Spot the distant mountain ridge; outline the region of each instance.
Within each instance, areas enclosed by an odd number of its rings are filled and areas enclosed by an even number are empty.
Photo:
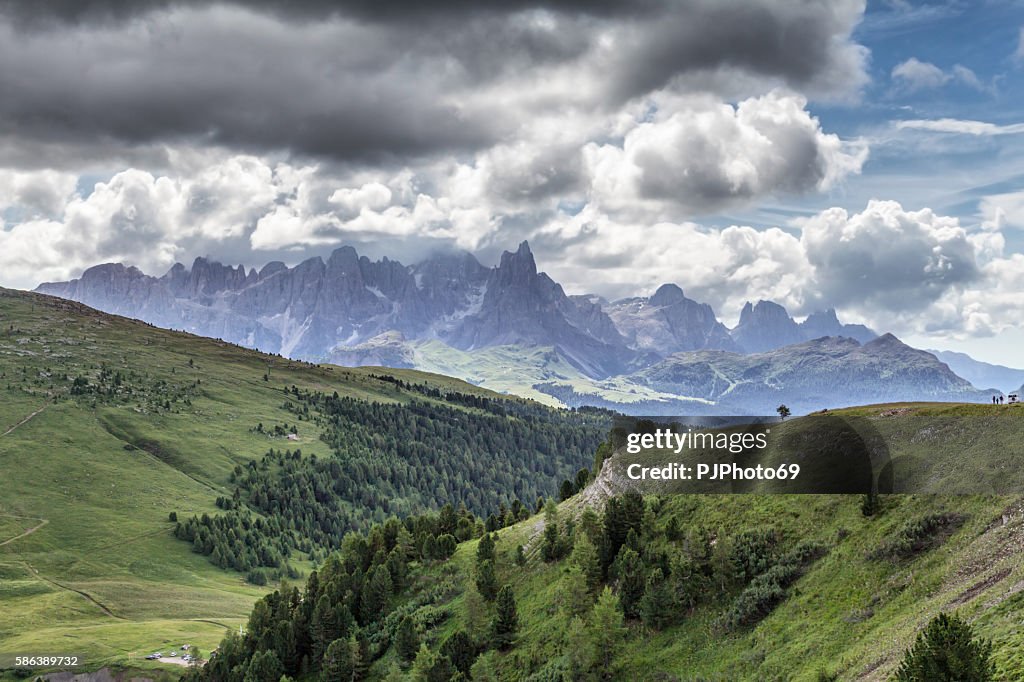
[[[1024,382],[1024,369],[1019,369],[978,361],[966,354],[952,351],[946,351],[928,350],[941,361],[947,364],[955,373],[971,382],[978,389],[996,389],[1005,393],[1014,392],[1016,387]]]
[[[437,254],[410,266],[385,257],[374,262],[347,246],[335,250],[326,260],[316,256],[292,267],[271,261],[258,270],[197,258],[190,268],[178,263],[160,278],[119,263],[89,267],[78,280],[41,284],[36,291],[77,301],[97,309],[294,358],[343,364],[430,368],[451,366],[444,350],[471,355],[484,349],[503,348],[542,363],[516,381],[507,374],[524,369],[475,367],[460,355],[458,375],[487,385],[488,378],[503,370],[502,385],[569,404],[586,395],[593,404],[602,404],[611,391],[618,402],[637,394],[636,402],[673,402],[678,398],[749,409],[767,395],[787,397],[798,386],[841,381],[835,365],[792,360],[802,353],[813,357],[827,347],[846,348],[839,363],[863,365],[866,351],[880,352],[885,343],[873,345],[877,335],[865,326],[841,323],[833,309],[818,312],[797,323],[782,306],[766,300],[746,304],[735,329],[726,328],[709,305],[689,299],[677,284],[663,284],[652,296],[627,298],[611,302],[594,295],[567,295],[560,284],[538,269],[527,241],[504,253],[496,267],[485,267],[469,252]],[[950,376],[941,376],[937,367],[921,376],[898,364],[909,357],[904,350],[890,356],[889,381],[898,393],[961,396],[971,387],[940,363]],[[825,375],[805,380],[790,372],[781,385],[777,373],[764,372],[764,354],[787,348],[782,364]],[[768,386],[782,386],[782,391],[753,389],[754,381],[722,378],[741,364]],[[865,400],[872,387],[888,390],[879,377],[869,372],[858,375],[863,386],[854,391]],[[724,393],[700,377],[699,368],[714,368],[718,381],[734,386]],[[526,354],[529,348],[550,348],[552,353]]]
[[[637,383],[661,392],[700,397],[712,401],[717,408],[734,407],[734,411],[771,414],[781,402],[800,413],[823,409],[869,403],[932,400],[980,401],[985,395],[929,353],[909,347],[890,333],[863,344],[848,337],[824,337],[760,353],[746,355],[717,351],[677,354],[632,376]]]
[[[397,331],[406,340],[439,339],[461,350],[516,344],[554,346],[590,376],[602,376],[678,352],[704,349],[757,352],[821,336],[849,336],[865,342],[876,335],[863,326],[840,324],[833,310],[814,314],[798,325],[780,305],[765,301],[746,305],[738,327],[731,331],[719,321],[710,305],[689,299],[676,284],[664,284],[650,297],[634,297],[611,302],[589,295],[568,296],[557,282],[538,270],[527,241],[514,252],[504,252],[498,265],[488,269],[469,253],[435,255],[410,267],[386,258],[374,262],[347,246],[335,250],[326,261],[316,256],[290,268],[280,262],[268,263],[258,271],[197,258],[189,269],[178,262],[163,277],[152,277],[131,266],[104,264],[87,269],[78,280],[41,284],[36,291],[81,302],[94,308],[298,358],[321,359],[334,349],[361,345],[381,334]]]

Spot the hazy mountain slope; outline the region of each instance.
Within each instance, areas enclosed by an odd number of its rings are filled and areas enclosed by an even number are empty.
[[[676,284],[664,284],[651,296],[628,298],[611,303],[591,295],[570,296],[538,266],[525,241],[516,250],[503,253],[498,265],[487,269],[468,253],[440,254],[410,266],[385,258],[373,262],[350,247],[337,248],[327,260],[312,258],[290,268],[279,261],[251,271],[198,258],[189,269],[177,264],[160,279],[114,263],[88,269],[78,281],[40,285],[39,290],[170,328],[181,329],[290,357],[354,366],[377,365],[440,371],[498,391],[533,397],[557,405],[610,407],[636,413],[762,412],[783,401],[796,410],[903,399],[984,400],[927,358],[874,342],[875,332],[861,325],[842,324],[833,310],[815,313],[798,323],[778,304],[762,301],[744,306],[738,325],[730,331],[719,321],[710,306],[688,299]],[[977,369],[981,366],[960,359],[959,366]]]
[[[940,360],[948,365],[953,372],[966,379],[978,389],[997,389],[1003,392],[1011,392],[1024,381],[1024,369],[1019,369],[978,361],[966,354],[952,351],[942,351],[928,350]]]
[[[373,262],[346,246],[336,250],[325,260],[313,257],[291,268],[279,262],[268,263],[257,272],[197,258],[190,268],[178,263],[162,277],[152,277],[117,263],[88,268],[77,281],[40,284],[38,291],[82,302],[95,308],[296,358],[321,359],[338,348],[340,360],[351,346],[356,360],[364,350],[359,347],[384,334],[398,334],[408,341],[440,340],[462,351],[508,345],[554,347],[583,373],[597,379],[650,364],[675,352],[706,349],[761,351],[816,337],[843,335],[865,341],[874,334],[860,325],[842,325],[832,311],[816,313],[798,325],[781,306],[766,301],[745,309],[739,326],[730,333],[708,305],[688,299],[677,285],[665,284],[649,297],[633,297],[610,303],[592,295],[568,296],[557,282],[538,270],[529,245],[524,241],[516,250],[503,253],[497,266],[487,269],[468,253],[437,254],[410,266],[385,258]]]
[[[938,400],[982,402],[987,396],[953,373],[932,355],[909,347],[891,335],[885,335],[863,345],[849,338],[823,338],[753,355],[708,351],[678,354],[633,375],[636,383],[662,392],[701,397],[716,402],[723,413],[772,414],[781,401],[798,412],[875,402],[911,400]]]

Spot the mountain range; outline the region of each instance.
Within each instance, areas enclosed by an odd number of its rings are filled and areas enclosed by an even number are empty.
[[[958,375],[970,381],[976,387],[994,387],[1006,393],[1021,393],[1018,389],[1024,381],[1024,370],[979,361],[964,353],[951,351],[928,350]]]
[[[595,295],[569,295],[548,274],[539,271],[527,241],[502,254],[499,264],[488,268],[467,252],[437,254],[410,266],[385,257],[375,262],[346,245],[325,259],[314,257],[291,267],[276,261],[255,270],[198,257],[189,268],[179,262],[160,278],[116,262],[88,268],[79,279],[39,285],[38,292],[76,301],[100,310],[297,359],[346,365],[383,365],[440,371],[487,386],[565,405],[603,405],[630,412],[716,411],[763,412],[769,404],[789,401],[802,409],[886,399],[987,400],[991,392],[978,390],[932,354],[910,348],[890,335],[880,336],[863,325],[841,323],[833,309],[817,312],[797,323],[780,304],[763,300],[745,305],[734,329],[722,324],[710,305],[690,299],[677,284],[664,283],[653,295],[610,301]]]

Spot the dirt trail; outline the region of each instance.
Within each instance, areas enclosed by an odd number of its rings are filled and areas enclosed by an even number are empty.
[[[38,578],[59,588],[78,594],[96,606],[103,611],[105,615],[122,620],[127,620],[127,619],[114,613],[105,605],[87,593],[60,583],[44,576],[27,562],[23,564]]]
[[[26,423],[46,409],[49,404],[49,400],[40,407],[40,408],[9,428],[0,435],[0,437],[8,435]]]
[[[49,521],[45,519],[35,519],[40,521],[40,523],[34,527],[14,537],[8,539],[0,543],[0,547],[1,547],[32,534],[33,533],[49,523]],[[6,515],[13,518],[33,518],[31,517],[15,517],[10,515]]]

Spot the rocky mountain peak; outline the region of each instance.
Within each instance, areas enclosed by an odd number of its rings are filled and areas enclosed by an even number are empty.
[[[835,308],[828,308],[827,310],[815,312],[809,315],[804,322],[806,323],[827,324],[840,324]]]
[[[667,283],[660,286],[649,300],[650,304],[656,306],[666,306],[675,304],[686,300],[683,290],[677,285],[673,283]]]
[[[761,352],[800,342],[804,339],[797,324],[789,315],[785,308],[774,302],[759,300],[755,306],[747,302],[742,310],[739,323],[731,332],[732,337],[743,350],[754,353]]]
[[[502,286],[527,286],[537,274],[537,268],[534,258],[527,241],[523,241],[515,252],[506,251],[502,254],[499,265],[496,271],[497,275],[497,283]]]
[[[350,246],[343,246],[333,251],[327,262],[327,266],[330,271],[343,275],[358,271],[360,258],[358,254],[354,248]]]

